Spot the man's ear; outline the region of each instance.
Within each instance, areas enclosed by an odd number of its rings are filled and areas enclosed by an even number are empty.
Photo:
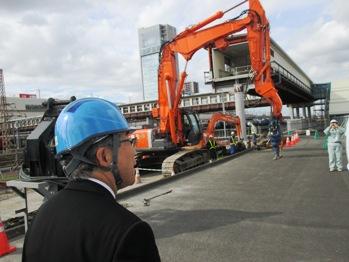
[[[112,162],[112,151],[107,147],[98,147],[96,151],[96,159],[99,166],[106,167],[110,167],[110,166]]]

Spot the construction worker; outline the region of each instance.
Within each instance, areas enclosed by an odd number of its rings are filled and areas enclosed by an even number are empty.
[[[57,119],[55,127],[55,141],[57,156],[63,166],[64,171],[70,181],[66,187],[53,196],[42,205],[30,226],[25,238],[22,261],[33,261],[38,262],[57,261],[160,261],[159,255],[152,230],[150,226],[128,210],[116,202],[115,195],[118,190],[134,183],[135,175],[134,165],[135,166],[133,142],[128,136],[129,127],[124,117],[115,105],[103,99],[88,98],[75,101],[66,106]]]
[[[238,142],[237,145],[237,152],[240,152],[245,150],[246,148],[245,141],[244,143],[244,139],[245,138],[241,137]]]
[[[324,132],[328,138],[327,137],[328,145],[329,165],[330,172],[332,172],[336,170],[337,169],[340,173],[343,169],[342,160],[342,139],[345,132],[344,128],[339,126],[337,120],[333,119],[330,122],[330,126],[327,127],[324,131]]]
[[[213,135],[211,135],[213,134],[209,135],[209,140],[207,142],[206,146],[210,153],[210,162],[212,162],[212,161],[217,159],[217,144],[215,140],[214,139]]]
[[[274,155],[273,160],[277,160],[283,157],[280,154],[281,133],[278,123],[275,120],[275,122],[272,122],[272,123],[269,130],[269,135],[270,141]]]
[[[255,132],[252,132],[252,143],[254,148],[256,149],[257,147],[257,136]]]
[[[230,140],[230,144],[229,153],[232,154],[236,153],[237,151],[237,149],[238,137],[236,136],[234,131],[232,131],[231,134]]]

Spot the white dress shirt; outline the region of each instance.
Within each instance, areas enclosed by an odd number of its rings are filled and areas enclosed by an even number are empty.
[[[102,186],[108,190],[112,195],[115,200],[116,195],[115,197],[115,194],[111,188],[105,183],[97,179],[93,178],[88,178],[86,179],[94,182]]]

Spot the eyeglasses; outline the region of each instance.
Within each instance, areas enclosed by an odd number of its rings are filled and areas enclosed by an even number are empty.
[[[136,141],[136,137],[128,137],[130,138],[123,139],[119,141],[121,143],[119,144],[126,142],[128,142],[132,145],[130,146],[135,146]]]

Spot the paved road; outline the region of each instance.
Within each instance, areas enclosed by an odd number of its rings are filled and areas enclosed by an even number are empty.
[[[349,261],[349,172],[329,174],[327,164],[327,154],[321,147],[320,140],[304,139],[297,146],[283,152],[284,158],[273,162],[271,151],[253,152],[225,163],[161,186],[152,190],[120,201],[126,206],[151,224],[154,230],[161,255],[163,261],[305,261]],[[152,200],[149,207],[143,206],[143,199],[165,192],[171,188],[173,192]],[[18,255],[11,260],[0,259],[0,261],[20,261]]]
[[[163,261],[349,261],[349,173],[341,173],[329,174],[327,166],[327,153],[321,149],[321,141],[306,139],[295,147],[284,152],[284,158],[278,161],[272,161],[271,152],[255,152],[167,185],[143,195],[147,197],[173,188],[172,193],[153,201],[150,207],[143,207],[133,198],[129,200],[128,205],[135,205],[131,209],[150,222],[154,229]]]

